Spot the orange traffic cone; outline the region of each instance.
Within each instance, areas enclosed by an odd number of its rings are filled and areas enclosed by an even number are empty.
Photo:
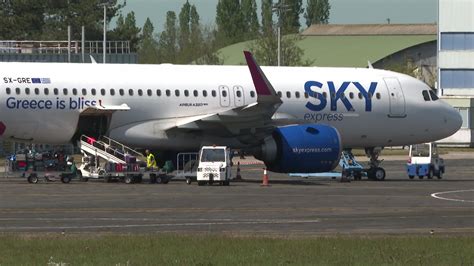
[[[234,180],[238,180],[238,181],[242,180],[242,178],[240,170],[240,163],[239,161],[237,165],[237,169],[236,178],[235,176]]]
[[[263,178],[261,186],[269,186],[269,178],[267,173],[267,169],[265,167],[264,170]]]

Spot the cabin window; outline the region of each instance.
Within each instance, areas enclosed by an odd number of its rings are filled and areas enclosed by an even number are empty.
[[[73,95],[77,95],[77,89],[75,88],[74,87],[72,91]]]
[[[120,96],[124,96],[124,89],[119,89],[119,92]]]
[[[113,96],[115,95],[115,90],[114,89],[110,89],[110,95]]]
[[[236,96],[239,98],[243,97],[242,96],[242,94],[240,90],[236,91]]]
[[[381,98],[381,94],[380,93],[376,93],[376,97],[379,101]]]
[[[134,93],[133,89],[129,89],[129,91],[128,91],[130,96],[133,96],[134,94]]]
[[[194,97],[198,97],[199,95],[198,91],[196,90],[194,90],[193,93]]]
[[[349,98],[352,99],[354,99],[354,93],[352,92],[349,93]]]
[[[9,96],[11,94],[11,90],[8,86],[6,89],[6,92]]]
[[[34,89],[36,95],[39,95],[39,89],[37,88]]]
[[[92,88],[94,89],[91,89],[91,93],[94,97],[96,94],[96,89]]]
[[[227,97],[227,91],[226,90],[222,90],[221,95],[222,93],[222,97]]]
[[[295,96],[296,98],[300,98],[300,92],[295,92]]]
[[[166,96],[169,97],[171,96],[171,94],[170,90],[166,90]]]
[[[360,99],[364,98],[363,97],[361,93],[358,93],[358,98]]]
[[[102,88],[101,91],[101,95],[104,96],[105,96],[106,92],[106,90]]]
[[[188,90],[184,90],[184,96],[189,97],[189,91]]]
[[[304,94],[304,98],[308,99],[309,97],[308,93],[305,92]]]
[[[204,97],[207,97],[208,94],[206,90],[205,89],[202,93]]]
[[[283,92],[279,91],[277,93],[280,98],[282,97],[282,93]]]
[[[423,92],[422,90],[422,94],[425,101],[429,101],[432,99],[430,99],[428,91],[424,90]]]
[[[214,90],[212,90],[211,93],[212,97],[216,97],[217,95],[216,91]]]
[[[87,95],[87,91],[84,87],[82,90],[82,95],[85,96]]]
[[[161,95],[161,90],[157,89],[156,92],[156,94],[159,98]]]
[[[48,88],[44,88],[44,93],[45,95],[49,95],[49,89]]]
[[[25,88],[25,94],[28,95],[30,94],[30,89],[29,88]]]
[[[179,90],[175,90],[175,96],[178,97],[180,96],[180,91]]]
[[[143,96],[143,92],[140,88],[138,91],[138,95],[141,96]]]
[[[59,90],[56,88],[54,88],[53,91],[54,95],[58,95],[59,94]]]
[[[252,91],[250,93],[251,98],[255,98],[255,93],[256,92]]]
[[[68,91],[67,88],[63,88],[63,93],[64,95],[68,95]]]
[[[147,95],[150,96],[152,96],[153,92],[152,94],[152,90],[148,89],[147,91]]]
[[[322,94],[324,98],[327,98],[327,93],[326,92],[322,92],[324,93]]]

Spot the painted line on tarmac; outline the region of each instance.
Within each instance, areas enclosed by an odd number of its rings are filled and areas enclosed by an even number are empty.
[[[444,197],[438,196],[440,195],[456,193],[470,192],[474,192],[474,189],[470,190],[465,190],[449,191],[432,193],[431,196],[432,197],[438,199],[450,201],[461,202],[465,202],[474,203],[474,200],[470,200],[458,199]]]
[[[314,220],[256,220],[229,222],[231,221],[199,222],[173,223],[138,224],[126,224],[120,225],[116,224],[108,225],[95,225],[73,226],[5,226],[0,226],[0,230],[62,230],[99,229],[108,229],[115,228],[120,229],[129,228],[162,227],[193,227],[197,226],[240,225],[257,225],[274,224],[272,225],[281,224],[301,224],[318,223],[320,222],[319,218]]]

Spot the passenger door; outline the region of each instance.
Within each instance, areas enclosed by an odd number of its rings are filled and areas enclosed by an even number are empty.
[[[389,97],[389,112],[388,116],[394,118],[401,118],[406,117],[406,113],[405,98],[399,80],[396,78],[384,78],[388,91]]]

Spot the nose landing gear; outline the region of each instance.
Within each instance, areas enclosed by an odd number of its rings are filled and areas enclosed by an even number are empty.
[[[380,156],[381,152],[383,149],[383,147],[373,147],[369,148],[366,148],[365,150],[367,157],[369,157],[370,161],[369,162],[369,169],[367,169],[367,175],[370,180],[375,180],[380,181],[384,180],[386,176],[386,172],[383,168],[379,167],[380,163],[384,160],[379,160],[378,157]]]

